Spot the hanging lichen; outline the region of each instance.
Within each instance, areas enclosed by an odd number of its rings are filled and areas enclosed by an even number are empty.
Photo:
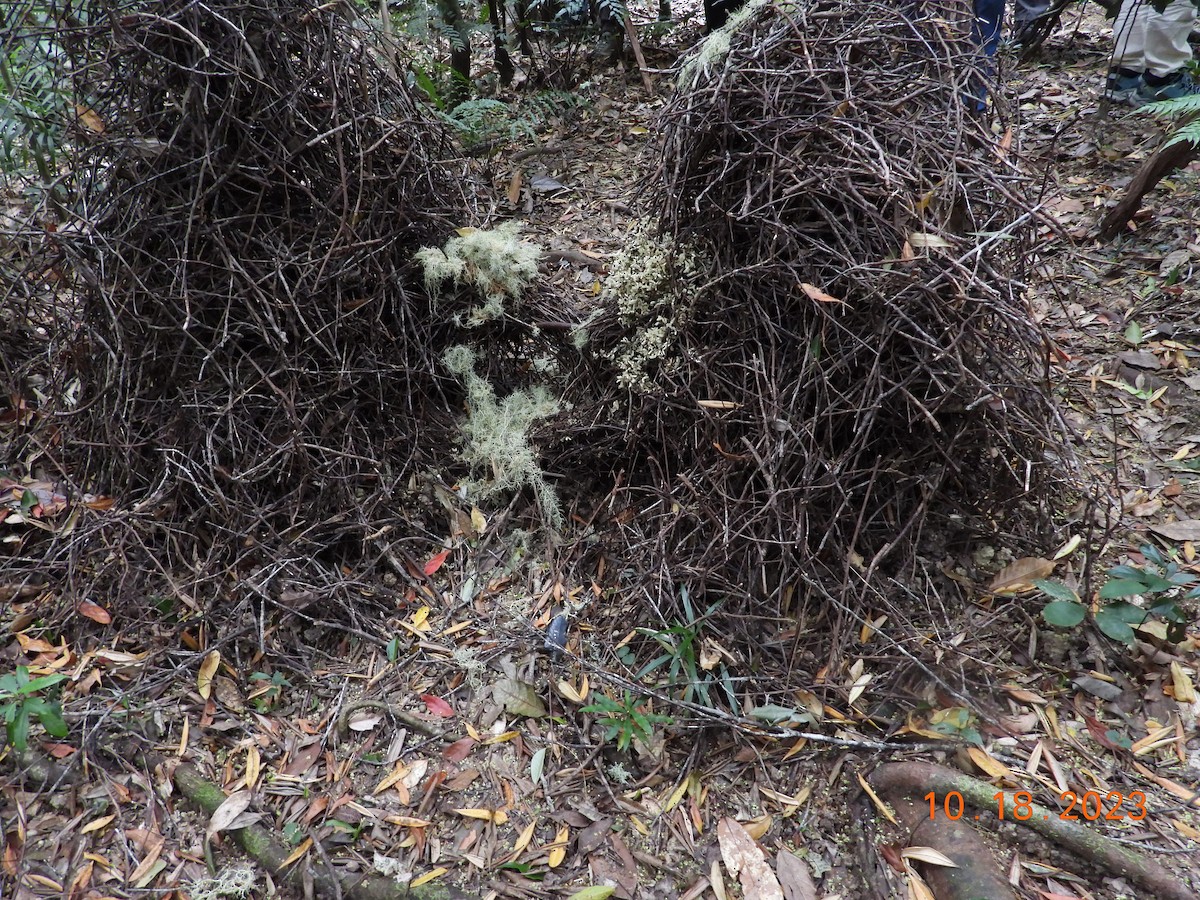
[[[450,349],[443,357],[446,367],[463,381],[467,391],[468,414],[462,425],[463,441],[462,456],[474,472],[488,473],[468,488],[484,498],[527,487],[533,490],[546,524],[555,529],[561,526],[563,517],[557,495],[544,476],[529,438],[530,429],[537,420],[553,415],[560,410],[562,402],[541,385],[515,391],[502,400],[497,399],[493,386],[475,372],[475,350],[461,344]]]

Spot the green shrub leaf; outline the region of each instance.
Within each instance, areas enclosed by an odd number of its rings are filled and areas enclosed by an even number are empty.
[[[1112,639],[1128,645],[1133,645],[1135,635],[1133,630],[1128,623],[1110,609],[1106,608],[1099,611],[1095,617],[1096,624],[1105,635]]]
[[[1102,599],[1115,599],[1142,594],[1147,591],[1147,586],[1141,580],[1127,579],[1118,579],[1106,582],[1100,590],[1099,595]]]
[[[1042,612],[1044,620],[1049,624],[1056,627],[1069,628],[1079,625],[1086,616],[1086,608],[1083,604],[1073,601],[1056,601],[1046,605]]]
[[[1076,592],[1061,582],[1042,580],[1037,580],[1032,583],[1044,593],[1055,600],[1070,603],[1079,603],[1079,598]]]

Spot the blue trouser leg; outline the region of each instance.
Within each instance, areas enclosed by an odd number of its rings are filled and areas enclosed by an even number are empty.
[[[984,52],[986,56],[991,57],[995,55],[999,42],[1005,7],[1005,0],[974,0],[974,20],[972,30],[972,37],[974,41]]]
[[[1005,0],[974,0],[973,6],[974,17],[972,25],[972,40],[983,52],[989,60],[995,56],[999,43],[1005,8]],[[986,107],[986,85],[977,83],[972,89],[969,101],[977,111],[983,111]],[[989,78],[994,72],[994,68],[989,62],[985,70]]]

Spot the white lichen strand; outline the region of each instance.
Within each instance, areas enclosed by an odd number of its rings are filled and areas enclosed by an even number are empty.
[[[681,68],[677,80],[677,85],[681,90],[694,87],[698,76],[708,73],[716,66],[723,63],[731,48],[731,38],[754,13],[773,0],[752,0],[733,13],[722,27],[711,32],[702,43],[698,51],[691,56]]]
[[[426,289],[435,301],[440,297],[447,282],[470,289],[484,302],[470,311],[460,324],[470,327],[505,316],[507,304],[515,310],[526,290],[536,279],[543,250],[530,243],[519,240],[520,226],[518,222],[506,222],[491,230],[464,229],[456,236],[449,239],[444,248],[423,248],[414,255],[423,268]]]
[[[528,432],[537,420],[556,414],[561,408],[561,401],[541,386],[515,391],[502,400],[497,400],[493,386],[475,372],[475,353],[471,348],[459,345],[445,352],[443,360],[448,369],[462,380],[467,391],[468,414],[463,423],[463,458],[474,472],[485,472],[489,475],[467,488],[485,499],[503,493],[528,487],[532,489],[546,524],[557,531],[564,522],[558,496],[542,474]]]

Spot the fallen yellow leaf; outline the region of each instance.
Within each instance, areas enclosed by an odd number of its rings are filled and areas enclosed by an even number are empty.
[[[898,822],[889,808],[881,799],[861,774],[857,774],[857,779],[865,792],[870,798],[882,815],[893,824],[898,826]]]
[[[200,666],[197,678],[197,688],[200,696],[207,701],[211,695],[213,679],[221,661],[221,656],[219,650],[213,650],[205,657]]]
[[[304,856],[314,844],[313,838],[309,837],[290,854],[279,867],[281,870],[286,868]]]
[[[560,865],[565,860],[567,843],[570,837],[569,830],[569,826],[563,824],[557,832],[554,844],[550,847],[547,864],[549,868],[555,868]]]
[[[428,883],[440,877],[448,872],[448,869],[444,867],[438,867],[413,880],[410,885],[410,888],[416,888]]]
[[[97,819],[89,823],[80,830],[80,834],[86,834],[101,830],[115,819],[115,814],[111,814]]]

